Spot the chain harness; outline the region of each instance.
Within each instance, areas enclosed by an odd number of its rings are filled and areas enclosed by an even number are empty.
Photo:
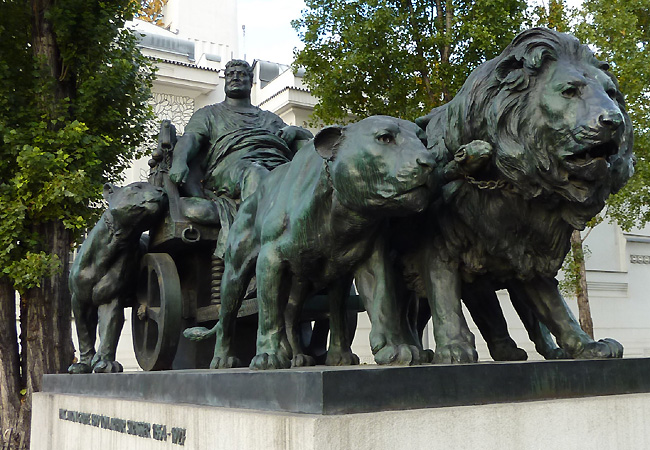
[[[496,180],[476,180],[475,178],[466,175],[465,180],[471,185],[475,186],[481,190],[495,190],[499,189],[508,190],[512,190],[512,185],[508,182],[502,179]]]

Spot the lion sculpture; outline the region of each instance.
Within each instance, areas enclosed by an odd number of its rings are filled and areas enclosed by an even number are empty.
[[[104,185],[104,197],[108,204],[107,209],[85,239],[70,270],[69,283],[72,306],[79,343],[80,361],[67,368],[69,373],[110,372],[122,372],[122,365],[114,359],[124,320],[124,308],[133,305],[137,279],[136,274],[141,257],[146,251],[149,238],[142,234],[160,220],[168,205],[167,196],[163,189],[145,182],[135,182],[123,187],[114,186],[108,183]],[[96,352],[95,345],[97,331],[101,341]]]
[[[539,320],[550,330],[563,352],[570,358],[622,357],[623,347],[612,339],[595,341],[582,330],[560,294],[555,277],[570,247],[570,235],[574,229],[583,230],[587,221],[602,209],[608,196],[621,188],[633,173],[632,126],[616,81],[605,63],[597,60],[592,51],[572,36],[539,27],[520,33],[500,56],[483,64],[472,73],[454,99],[417,122],[426,126],[429,148],[440,165],[448,161],[454,150],[473,140],[483,140],[494,146],[491,161],[481,172],[445,184],[441,200],[416,219],[394,223],[392,250],[400,254],[392,268],[386,268],[386,260],[369,260],[357,284],[362,295],[372,279],[391,271],[403,275],[404,287],[429,300],[433,320],[437,362],[472,362],[478,360],[473,337],[467,326],[461,308],[461,288],[476,283],[514,291],[532,314],[533,320],[524,321],[529,329]],[[372,324],[371,339],[412,342],[413,335],[387,336],[381,333],[389,327],[385,306],[391,300],[378,296],[369,312]]]

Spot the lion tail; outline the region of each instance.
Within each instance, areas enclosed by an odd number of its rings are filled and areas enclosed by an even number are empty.
[[[214,335],[216,332],[217,326],[216,324],[213,328],[209,329],[202,327],[196,327],[188,328],[183,331],[183,335],[184,337],[193,341],[201,341],[209,337]]]

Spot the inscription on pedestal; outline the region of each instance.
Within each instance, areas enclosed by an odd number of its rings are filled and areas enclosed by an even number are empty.
[[[61,408],[59,411],[59,419],[72,422],[96,427],[143,438],[147,438],[162,441],[167,441],[170,436],[172,444],[184,446],[186,438],[186,428],[172,427],[169,433],[167,425],[161,424],[152,424],[149,422],[129,420],[92,413],[68,410]]]

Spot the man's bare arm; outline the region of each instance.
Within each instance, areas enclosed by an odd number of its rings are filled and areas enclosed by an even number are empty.
[[[185,133],[177,142],[174,148],[173,159],[172,166],[169,173],[171,180],[178,185],[183,185],[187,180],[189,173],[189,169],[188,164],[199,152],[201,145],[201,138],[199,134],[189,132],[191,133]]]

